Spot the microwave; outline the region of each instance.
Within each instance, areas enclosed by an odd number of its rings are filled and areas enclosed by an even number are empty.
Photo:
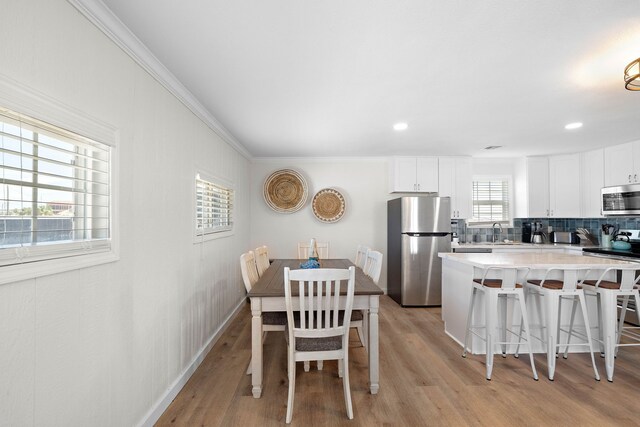
[[[602,188],[601,193],[601,204],[602,214],[606,216],[609,215],[640,215],[640,184],[632,184],[628,185],[616,186]]]

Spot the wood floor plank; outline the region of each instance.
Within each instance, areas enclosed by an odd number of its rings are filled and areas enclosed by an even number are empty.
[[[297,368],[295,405],[292,426],[514,426],[578,425],[585,426],[636,426],[640,416],[640,348],[622,348],[616,360],[614,383],[594,380],[588,354],[571,354],[568,359],[558,358],[555,382],[547,381],[546,357],[540,353],[534,356],[541,380],[532,380],[528,354],[519,358],[495,356],[492,381],[485,380],[484,356],[474,354],[462,359],[461,347],[444,333],[440,308],[402,308],[385,295],[381,299],[380,318],[380,392],[376,395],[369,394],[367,356],[354,331],[350,337],[350,376],[355,420],[347,420],[341,381],[337,375],[337,362],[326,360],[324,370],[318,371],[313,362],[311,372],[305,373],[300,363]],[[280,426],[284,424],[288,386],[287,382],[286,345],[282,333],[269,332],[264,344],[264,390],[261,399],[253,399],[251,391],[251,377],[245,374],[251,355],[250,307],[245,307],[216,344],[183,389],[158,421],[157,426]],[[604,359],[596,358],[600,374],[604,379]]]

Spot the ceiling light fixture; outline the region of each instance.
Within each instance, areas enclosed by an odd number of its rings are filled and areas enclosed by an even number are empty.
[[[580,128],[583,126],[583,123],[579,122],[573,122],[575,123],[570,123],[565,126],[565,129],[570,130],[572,130]]]
[[[624,73],[625,89],[632,91],[640,91],[640,58],[637,59],[628,64],[625,68]]]
[[[488,146],[483,149],[487,150],[492,150],[502,148],[502,146]]]
[[[403,131],[407,129],[408,128],[408,124],[403,122],[401,122],[393,125],[393,129],[397,131]]]

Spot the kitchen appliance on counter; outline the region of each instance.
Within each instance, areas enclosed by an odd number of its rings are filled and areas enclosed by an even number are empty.
[[[608,248],[596,247],[586,247],[582,249],[583,255],[618,259],[640,263],[640,230],[620,230],[617,236],[625,236],[629,244],[629,249],[619,249],[615,247]],[[635,301],[631,298],[628,304],[625,318],[625,322],[637,325],[637,317],[635,313]],[[618,305],[618,310],[621,310],[621,304]]]
[[[630,184],[621,186],[605,187],[601,189],[601,209],[603,215],[640,215],[640,184]]]
[[[576,232],[558,232],[554,231],[549,233],[549,237],[550,243],[576,244],[580,244],[580,238]]]
[[[422,196],[420,197],[403,197],[387,201],[388,218],[387,257],[387,286],[389,296],[403,306],[441,306],[441,260],[438,256],[438,252],[451,252],[450,197]]]
[[[521,242],[526,243],[531,243],[532,241],[532,223],[530,222],[523,222],[522,225],[522,231]]]
[[[532,236],[531,243],[534,243],[539,244],[544,243],[544,237],[543,227],[542,223],[538,222],[533,222],[532,226],[533,232]]]

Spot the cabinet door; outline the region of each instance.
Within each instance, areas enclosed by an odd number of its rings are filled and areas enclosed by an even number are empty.
[[[391,191],[400,192],[413,192],[417,191],[416,168],[416,157],[397,157],[392,159],[392,164]]]
[[[581,197],[581,216],[586,218],[601,217],[601,189],[604,185],[604,149],[598,149],[592,151],[581,153],[581,165],[580,169],[581,181],[581,187],[580,191]]]
[[[548,158],[544,157],[532,157],[527,159],[527,181],[528,193],[529,217],[547,217],[549,214],[549,169]]]
[[[471,158],[458,158],[455,162],[455,202],[458,218],[471,218],[472,214],[472,162]]]
[[[572,155],[552,156],[549,160],[549,184],[550,216],[559,218],[580,217],[580,157],[577,153]]]
[[[417,183],[417,191],[422,192],[438,192],[438,157],[418,157],[416,161],[417,178],[415,182]]]
[[[604,148],[605,168],[605,186],[611,186],[628,184],[633,182],[634,168],[633,143],[628,143]]]

